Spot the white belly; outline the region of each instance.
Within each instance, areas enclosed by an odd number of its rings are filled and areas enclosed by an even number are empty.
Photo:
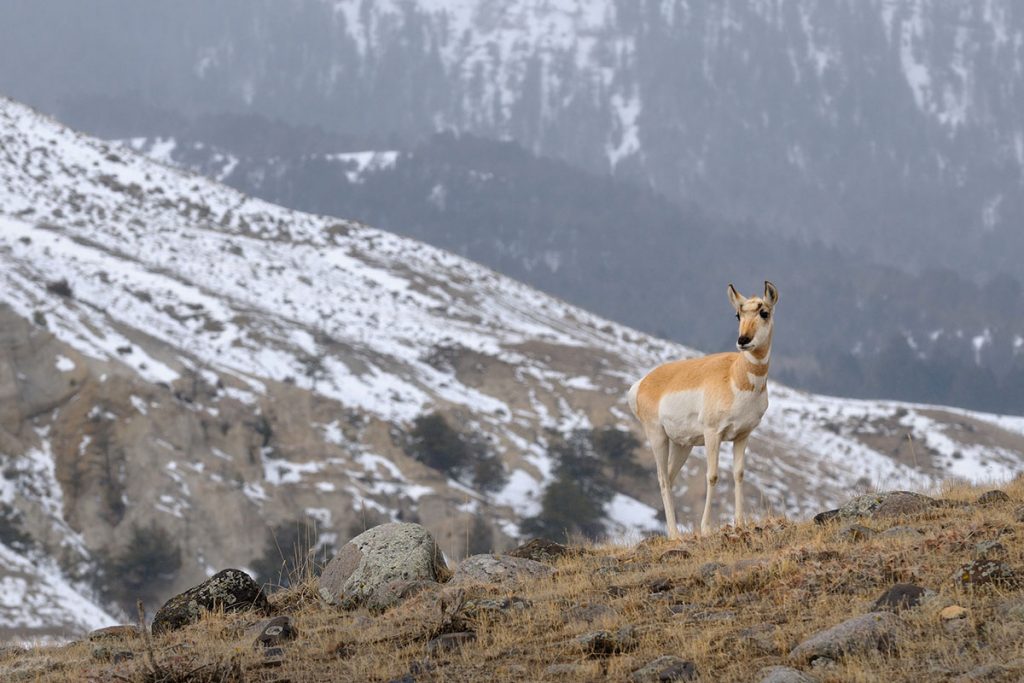
[[[750,433],[759,423],[768,405],[767,391],[735,391],[731,407],[724,410],[704,405],[704,393],[698,389],[667,394],[661,401],[659,407],[659,420],[669,439],[683,446],[704,445],[704,432],[713,430],[722,436],[723,440],[731,441],[740,435]]]
[[[690,390],[673,393],[665,396],[661,401],[659,407],[659,420],[669,439],[683,446],[703,445],[704,435],[705,427],[702,421],[703,405],[703,392],[698,390]]]

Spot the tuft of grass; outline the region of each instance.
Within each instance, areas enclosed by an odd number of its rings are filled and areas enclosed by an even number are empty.
[[[703,681],[752,681],[763,667],[784,664],[810,671],[806,664],[789,661],[788,651],[812,634],[870,610],[877,597],[896,582],[914,582],[937,593],[918,608],[902,611],[895,650],[854,655],[812,672],[823,682],[950,680],[984,666],[1002,666],[1003,680],[1024,679],[1024,591],[999,588],[968,590],[952,581],[957,568],[973,559],[978,542],[998,540],[1002,547],[1000,560],[1024,575],[1024,531],[1016,517],[1024,499],[1024,482],[1016,480],[1002,487],[1011,500],[983,507],[973,504],[985,488],[950,483],[935,493],[945,504],[907,518],[861,520],[877,531],[909,525],[922,535],[845,540],[838,535],[842,522],[819,525],[776,517],[757,520],[741,528],[725,527],[706,537],[689,536],[678,543],[655,537],[633,544],[595,544],[557,560],[555,576],[517,586],[440,586],[417,594],[385,614],[335,609],[320,602],[313,573],[295,577],[290,586],[270,596],[274,613],[291,615],[300,637],[284,646],[284,661],[270,661],[253,644],[258,616],[243,614],[210,614],[199,623],[171,634],[116,644],[133,658],[115,663],[97,657],[92,643],[82,642],[21,654],[18,661],[50,660],[31,681],[118,680],[145,683],[188,681],[391,681],[411,674],[416,681],[546,681],[629,680],[631,673],[662,654],[694,661]],[[576,639],[599,630],[615,635],[624,629],[630,633],[627,643],[603,655],[584,648]],[[431,648],[432,638],[469,630],[476,637],[453,649]],[[942,608],[955,604],[967,609],[967,618],[951,623],[940,618]]]

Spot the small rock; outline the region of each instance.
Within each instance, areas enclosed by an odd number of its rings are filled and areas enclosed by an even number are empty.
[[[515,584],[527,580],[551,577],[555,572],[551,566],[532,560],[515,557],[485,554],[468,557],[458,565],[451,580],[452,585],[467,583],[478,583]]]
[[[260,627],[260,631],[254,642],[254,648],[264,647],[266,648],[279,646],[298,637],[298,632],[289,616],[278,616],[268,621]]]
[[[630,651],[636,648],[637,643],[633,626],[626,626],[613,633],[608,631],[595,631],[576,638],[574,642],[590,657],[603,657]]]
[[[1012,589],[1021,587],[1022,582],[1020,576],[1010,567],[1004,563],[993,560],[986,559],[972,561],[960,567],[954,575],[954,581],[959,585],[965,588],[977,588],[985,586],[989,586]]]
[[[279,647],[270,647],[263,650],[263,658],[262,663],[264,667],[274,667],[281,666],[285,660],[285,652],[283,648]]]
[[[811,662],[812,668],[820,670],[828,670],[837,668],[837,661],[829,657],[818,657]]]
[[[474,632],[464,631],[465,632],[450,633],[444,634],[432,639],[427,644],[427,650],[429,654],[433,655],[454,650],[476,640],[476,636]]]
[[[1008,554],[1006,548],[1001,542],[992,540],[978,542],[975,546],[975,554],[978,559],[992,559],[998,557],[1004,557]]]
[[[93,659],[110,662],[116,664],[133,659],[135,655],[132,651],[108,646],[104,645],[100,645],[93,648],[91,652]]]
[[[598,603],[597,604],[579,605],[573,607],[568,610],[565,615],[567,621],[583,621],[590,623],[597,621],[603,618],[612,617],[617,614],[615,610],[606,605]]]
[[[226,612],[253,610],[267,614],[271,609],[262,588],[246,573],[237,569],[225,569],[198,585],[168,600],[155,614],[151,629],[154,635],[168,632],[198,621],[204,611],[214,611],[222,609]]]
[[[884,518],[897,517],[920,513],[937,505],[937,501],[927,496],[907,491],[892,491],[863,495],[855,498],[848,502],[839,509],[838,516],[842,518],[864,517],[875,518]]]
[[[690,551],[684,548],[672,548],[661,554],[657,559],[658,562],[671,562],[684,560],[689,558],[693,555]]]
[[[1017,599],[1013,600],[1005,601],[999,606],[1000,613],[1009,619],[1020,622],[1024,620],[1024,600]]]
[[[914,584],[897,583],[880,596],[874,605],[874,611],[887,611],[898,612],[904,609],[918,607],[928,592],[923,588]]]
[[[775,639],[775,635],[778,629],[776,625],[767,623],[745,628],[738,632],[732,640],[739,647],[753,654],[762,655],[773,655],[778,654],[779,648]]]
[[[756,679],[758,683],[818,683],[818,678],[794,668],[785,666],[771,666],[760,670]]]
[[[649,593],[664,593],[672,590],[673,586],[673,582],[667,578],[663,578],[652,581],[648,586]]]
[[[766,558],[749,558],[747,559],[739,560],[731,564],[726,564],[719,562],[709,562],[702,565],[698,570],[704,583],[709,584],[713,582],[716,578],[731,578],[746,572],[750,572],[768,565],[772,562]]]
[[[985,506],[998,504],[1010,501],[1010,497],[1004,492],[1000,490],[990,490],[980,495],[976,502],[977,505]]]
[[[542,538],[535,538],[505,554],[509,556],[540,562],[551,563],[555,562],[559,558],[565,556],[571,553],[570,549],[566,546],[550,540]]]
[[[105,640],[129,640],[141,637],[141,633],[138,626],[132,625],[117,625],[102,628],[91,631],[88,635],[88,641],[95,642]]]
[[[815,634],[795,647],[790,653],[790,658],[801,662],[812,662],[819,658],[839,659],[843,655],[879,650],[885,651],[894,647],[899,623],[899,618],[889,612],[869,612],[849,619],[835,626]]]
[[[636,683],[656,683],[674,681],[692,681],[697,679],[698,675],[696,666],[693,662],[684,660],[678,657],[667,655],[656,658],[631,674],[630,680]]]
[[[816,514],[813,519],[816,524],[823,525],[836,518],[839,516],[840,509],[833,509]]]
[[[896,526],[879,533],[880,538],[914,539],[923,538],[924,534],[912,527],[906,526]]]
[[[948,621],[960,619],[965,619],[968,615],[968,610],[962,606],[956,605],[950,605],[940,611],[940,618],[943,620]]]
[[[877,530],[858,524],[849,524],[840,529],[837,533],[837,537],[843,540],[854,541],[859,541],[868,539],[878,534]]]
[[[625,587],[616,585],[611,585],[606,589],[606,593],[611,597],[615,598],[622,597],[628,594],[629,590]]]
[[[488,615],[495,617],[529,609],[532,605],[531,601],[515,596],[511,596],[504,598],[472,598],[463,603],[461,611],[467,618],[476,619]]]

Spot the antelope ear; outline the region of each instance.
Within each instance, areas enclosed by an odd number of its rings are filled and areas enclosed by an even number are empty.
[[[765,294],[764,299],[769,305],[774,306],[777,304],[779,297],[778,291],[775,285],[768,281],[765,281]]]
[[[735,310],[739,312],[743,304],[746,300],[734,287],[730,282],[727,291],[730,303]]]

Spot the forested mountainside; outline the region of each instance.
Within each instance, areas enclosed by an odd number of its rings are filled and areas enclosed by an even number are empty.
[[[707,0],[413,0],[256,0],[224,0],[211,15],[208,2],[190,0],[160,7],[121,0],[95,7],[65,0],[46,3],[5,3],[0,16],[0,89],[105,136],[129,137],[145,106],[190,115],[215,112],[258,113],[298,124],[314,124],[365,140],[415,142],[441,128],[514,139],[533,151],[638,182],[677,200],[696,202],[711,212],[772,232],[807,236],[858,250],[901,267],[949,266],[969,276],[1004,271],[1020,280],[1024,214],[1024,126],[1024,8],[1012,0],[774,0],[711,2]]]

